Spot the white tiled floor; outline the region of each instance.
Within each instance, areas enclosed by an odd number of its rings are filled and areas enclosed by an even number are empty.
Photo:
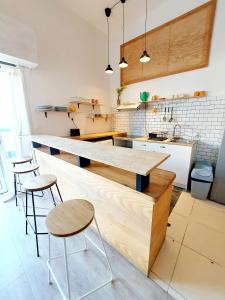
[[[152,268],[151,278],[177,300],[181,300],[185,299],[192,300],[220,300],[225,299],[225,206],[209,201],[205,201],[192,198],[189,193],[183,192],[180,197],[169,219],[170,227],[168,227],[166,240]]]

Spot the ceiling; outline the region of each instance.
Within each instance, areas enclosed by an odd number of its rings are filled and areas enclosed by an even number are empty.
[[[98,29],[105,33],[107,32],[106,19],[104,12],[106,7],[111,7],[119,0],[59,0],[62,2],[70,9],[83,18]],[[132,21],[140,20],[143,24],[143,31],[144,29],[145,3],[145,0],[128,0],[125,4],[125,25],[130,23]],[[121,5],[117,5],[113,10],[110,20],[113,30],[112,35],[115,35],[120,32],[121,34],[122,20],[122,12]],[[148,0],[149,11],[158,7],[169,0]]]

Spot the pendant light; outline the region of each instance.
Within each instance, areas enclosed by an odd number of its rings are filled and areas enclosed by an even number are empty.
[[[105,73],[110,74],[114,73],[113,72],[113,70],[111,66],[110,67],[109,58],[110,54],[109,51],[110,47],[109,40],[109,18],[111,14],[111,10],[110,8],[107,8],[106,7],[105,12],[107,19],[108,35],[108,65],[105,70]]]
[[[119,67],[121,68],[125,68],[129,65],[128,64],[124,57],[122,57],[119,63]],[[125,0],[121,0],[123,12],[123,46],[124,44],[124,3],[127,1]]]
[[[147,10],[148,12],[147,1],[149,0],[146,0],[146,10],[145,25],[145,37],[144,35],[145,43],[145,48],[141,57],[140,58],[140,62],[142,63],[146,63],[150,61],[150,57],[148,53],[147,54],[146,45],[146,35],[147,19]]]

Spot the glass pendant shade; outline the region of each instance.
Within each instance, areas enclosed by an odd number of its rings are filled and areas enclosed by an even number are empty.
[[[124,57],[123,56],[119,64],[120,69],[121,68],[125,68],[129,65],[128,64]]]
[[[113,70],[111,66],[109,64],[105,70],[105,73],[110,74],[114,73],[113,72]]]
[[[140,62],[145,63],[149,62],[150,60],[150,56],[148,54],[146,50],[145,49],[141,57],[140,58]]]

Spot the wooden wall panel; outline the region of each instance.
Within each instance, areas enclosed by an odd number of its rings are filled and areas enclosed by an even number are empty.
[[[143,65],[143,72],[142,76],[143,80],[148,80],[149,76],[160,77],[167,73],[168,69],[169,50],[170,40],[170,27],[168,26],[163,26],[165,27],[155,30],[153,30],[147,37],[147,47],[149,50],[150,55],[151,53],[151,60],[150,62],[146,64],[141,64],[139,61],[139,64]]]
[[[121,84],[129,84],[142,81],[169,75],[192,70],[208,66],[211,40],[216,4],[217,0],[211,0],[205,4],[163,25],[152,30],[147,33],[147,50],[150,54],[151,60],[149,63],[145,64],[140,63],[139,60],[144,48],[144,34],[128,42],[121,46],[121,50],[129,64],[128,68],[121,70]]]
[[[141,78],[143,70],[142,69],[142,64],[140,64],[139,59],[138,59],[142,50],[144,46],[144,40],[139,38],[140,39],[133,40],[133,42],[128,44],[127,45],[125,49],[121,48],[121,54],[125,56],[127,61],[129,61],[129,67],[124,69],[122,73],[121,72],[122,81],[135,82],[137,78]]]

